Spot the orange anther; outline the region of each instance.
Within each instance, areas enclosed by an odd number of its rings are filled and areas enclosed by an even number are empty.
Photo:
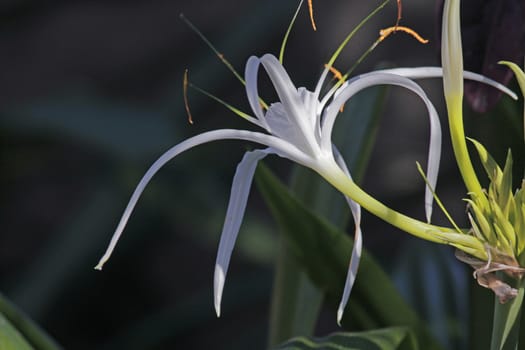
[[[324,66],[335,76],[333,77],[342,83],[343,81],[344,83],[344,78],[341,72],[334,67],[326,64]],[[340,108],[340,109],[341,114],[344,110],[344,103]]]
[[[413,37],[421,43],[425,44],[429,42],[428,40],[421,37],[418,33],[411,29],[407,27],[401,26],[395,26],[384,29],[382,29],[379,34],[380,34],[379,42],[383,40],[391,34],[399,31],[404,32],[412,36]]]
[[[316,31],[316,25],[314,20],[313,9],[313,5],[312,0],[308,0],[308,5],[310,17],[311,22],[313,30]]]
[[[326,64],[325,63],[325,68],[327,68],[334,76],[334,78],[340,81],[344,81],[342,73],[334,67],[333,66],[329,66]]]
[[[188,116],[188,122],[193,125],[193,121],[189,106],[188,98],[187,94],[188,88],[188,70],[187,68],[184,72],[183,81],[183,95],[185,106],[186,111]]]

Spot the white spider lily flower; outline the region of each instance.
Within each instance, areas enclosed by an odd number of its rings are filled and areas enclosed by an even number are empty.
[[[282,65],[273,55],[268,54],[259,58],[251,56],[246,64],[245,75],[247,96],[255,117],[245,118],[265,131],[259,132],[243,130],[223,129],[206,132],[190,138],[176,145],[164,153],[149,169],[139,183],[128,204],[106,251],[95,269],[101,269],[112,253],[139,198],[145,187],[162,166],[181,153],[200,144],[218,140],[237,139],[254,142],[268,147],[264,149],[247,152],[238,166],[233,181],[229,203],[219,245],[214,276],[214,306],[219,317],[223,289],[232,251],[242,222],[253,177],[258,161],[270,154],[275,154],[314,170],[345,195],[353,215],[355,224],[355,241],[344,291],[337,317],[339,323],[356,275],[361,254],[362,241],[360,225],[360,205],[386,221],[414,235],[437,242],[452,244],[467,251],[479,248],[475,239],[464,238],[460,243],[453,243],[447,235],[454,234],[453,230],[444,229],[402,215],[385,206],[367,194],[354,183],[342,158],[332,145],[331,132],[340,107],[356,93],[370,86],[387,84],[402,86],[416,93],[423,101],[428,109],[431,128],[431,136],[427,174],[430,185],[434,189],[437,179],[441,140],[441,131],[438,116],[432,104],[420,87],[410,79],[387,71],[379,71],[357,76],[337,89],[333,89],[321,99],[319,95],[329,69],[324,70],[313,93],[302,87],[296,88]],[[261,63],[264,67],[279,97],[279,102],[271,104],[266,112],[262,109],[259,99],[257,84],[258,69]],[[408,71],[413,74],[419,72],[416,68]],[[428,202],[426,218],[430,218]]]

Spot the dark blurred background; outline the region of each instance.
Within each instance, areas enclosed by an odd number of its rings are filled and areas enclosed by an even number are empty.
[[[0,2],[0,130],[2,142],[0,232],[0,289],[67,349],[265,349],[277,229],[254,187],[224,292],[223,316],[217,320],[212,305],[212,278],[217,246],[234,169],[249,144],[228,141],[202,146],[177,158],[162,170],[144,193],[113,256],[102,272],[92,270],[105,248],[133,189],[147,167],[167,148],[192,135],[219,127],[250,127],[220,105],[192,91],[189,97],[194,124],[187,123],[181,86],[184,69],[189,68],[190,81],[245,111],[249,111],[243,87],[195,34],[178,17],[182,11],[242,73],[248,56],[276,53],[298,1],[177,1],[165,0],[143,1],[46,1],[14,0]],[[415,161],[426,162],[428,123],[423,104],[407,92],[391,89],[364,186],[383,201],[404,213],[423,218],[423,183],[415,167]],[[305,5],[291,34],[284,63],[296,84],[313,89],[323,64],[347,33],[380,2],[376,1],[314,1],[318,32],[312,32]],[[468,271],[454,262],[450,248],[430,246],[413,239],[366,214],[363,220],[365,244],[390,271],[409,297],[414,290],[421,295],[425,285],[410,285],[410,267],[429,251],[442,256],[451,272],[429,276],[433,283],[465,289],[470,280]],[[424,46],[404,34],[396,34],[384,41],[356,71],[362,73],[380,65],[402,66],[439,65],[436,7],[432,1],[404,0],[402,24],[410,26],[432,42]],[[460,223],[464,218],[464,193],[450,149],[450,143],[445,130],[439,194]],[[360,32],[335,64],[341,70],[348,68],[377,37],[379,29],[394,25],[396,14],[395,0]],[[497,116],[477,117],[473,132],[483,136],[497,124]],[[422,82],[444,117],[440,82]],[[336,330],[334,310],[328,308],[319,327],[320,334]],[[267,162],[286,182],[290,163],[277,159]],[[455,305],[460,321],[467,319],[468,305]],[[436,329],[450,330],[447,317]],[[418,301],[437,303],[441,295]],[[436,208],[436,222],[445,222]],[[461,323],[452,329],[461,334]]]

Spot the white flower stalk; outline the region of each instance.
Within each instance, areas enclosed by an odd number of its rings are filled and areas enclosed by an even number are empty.
[[[353,182],[342,158],[332,145],[331,134],[340,107],[356,93],[370,86],[387,84],[401,86],[412,91],[421,98],[427,107],[431,129],[430,145],[427,175],[431,189],[435,188],[440,157],[441,131],[438,116],[432,104],[423,91],[416,83],[404,76],[432,76],[427,70],[415,68],[402,71],[379,71],[358,76],[320,98],[320,93],[329,69],[324,70],[313,93],[302,87],[296,88],[282,65],[274,56],[267,54],[260,58],[250,57],[245,68],[246,93],[255,117],[247,116],[247,120],[262,128],[262,132],[226,129],[209,131],[185,140],[167,151],[150,167],[135,190],[105,253],[96,267],[100,269],[109,258],[121,235],[132,211],[145,187],[162,166],[181,153],[195,146],[216,140],[237,139],[253,142],[268,147],[263,149],[247,152],[238,166],[233,180],[230,199],[218,249],[214,278],[214,303],[217,315],[221,312],[220,307],[225,280],[233,248],[242,222],[253,177],[258,161],[270,154],[275,154],[314,170],[345,195],[353,215],[355,224],[355,241],[344,291],[337,317],[340,322],[356,275],[361,254],[362,241],[360,225],[360,205],[379,217],[412,234],[432,241],[451,244],[470,253],[481,249],[476,238],[462,235],[460,241],[452,241],[459,234],[453,230],[434,226],[397,213],[371,197]],[[279,97],[279,102],[272,103],[265,112],[259,102],[257,83],[258,70],[262,63]],[[431,199],[426,201],[427,218],[430,219]]]

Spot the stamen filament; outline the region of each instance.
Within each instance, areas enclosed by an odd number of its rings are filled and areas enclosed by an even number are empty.
[[[188,86],[194,89],[207,97],[208,97],[215,101],[224,106],[232,112],[244,119],[245,119],[253,123],[262,127],[258,121],[258,120],[254,118],[250,115],[244,112],[230,104],[219,98],[215,96],[203,89],[191,83],[188,83]]]
[[[324,64],[325,68],[329,70],[334,76],[334,78],[338,80],[339,81],[344,82],[344,79],[342,73],[334,67],[327,64]]]
[[[316,27],[315,20],[314,22],[313,5],[312,0],[308,0],[308,5],[310,17],[311,22],[313,30],[315,31],[317,30]]]
[[[191,112],[189,106],[188,95],[188,69],[185,69],[183,79],[183,96],[184,100],[185,108],[188,118],[188,122],[193,125],[193,121]]]
[[[230,62],[225,58],[223,54],[219,52],[217,48],[213,45],[195,25],[181,13],[179,18],[186,23],[190,28],[193,31],[201,38],[204,42],[216,55],[220,60],[234,75],[244,86],[245,83],[244,78],[240,75]]]
[[[452,217],[446,209],[444,205],[441,201],[439,197],[437,195],[434,188],[432,188],[419,162],[416,162],[417,169],[420,174],[424,180],[427,186],[431,191],[434,198],[434,199],[443,213],[454,228],[459,233],[463,232],[455,222]]]
[[[397,31],[397,29],[402,16],[402,4],[401,0],[397,0],[397,18],[396,23],[394,27]]]
[[[282,65],[284,57],[284,53],[288,39],[289,35],[296,20],[299,12],[303,3],[303,0],[301,0],[288,27],[282,42],[279,55],[279,61]]]

